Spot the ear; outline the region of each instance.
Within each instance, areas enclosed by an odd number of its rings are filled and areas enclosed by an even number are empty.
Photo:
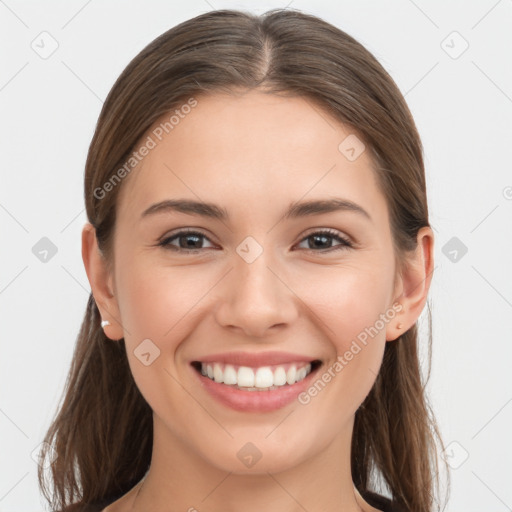
[[[120,319],[120,314],[118,304],[113,292],[113,276],[109,273],[106,261],[98,246],[95,229],[90,223],[86,223],[82,231],[82,258],[94,298],[100,312],[102,320],[108,320],[111,324],[104,327],[104,331],[107,337],[113,340],[118,340],[122,338],[124,334]]]
[[[412,327],[419,317],[426,303],[434,269],[434,235],[431,227],[423,227],[418,231],[417,240],[417,248],[406,257],[405,267],[398,279],[397,289],[395,291],[396,302],[400,302],[402,308],[395,321],[387,323],[386,332],[386,341],[393,341]],[[401,327],[397,328],[400,323]]]

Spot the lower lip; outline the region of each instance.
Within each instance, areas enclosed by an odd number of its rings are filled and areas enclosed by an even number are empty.
[[[280,409],[291,403],[308,387],[313,375],[317,373],[318,368],[309,373],[303,380],[291,385],[286,385],[274,390],[262,391],[246,391],[216,382],[201,374],[193,368],[191,369],[199,379],[203,387],[217,400],[224,405],[238,411],[249,412],[268,412]]]

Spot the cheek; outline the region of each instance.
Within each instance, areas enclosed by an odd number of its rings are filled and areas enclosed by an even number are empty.
[[[120,269],[116,277],[119,281],[119,306],[122,319],[127,332],[124,340],[131,345],[139,343],[146,338],[154,339],[158,346],[167,350],[172,349],[172,341],[179,339],[179,333],[194,315],[194,306],[204,294],[203,285],[194,272],[181,270],[179,267],[175,268],[153,265],[149,261],[144,263],[141,258],[140,262],[135,262]]]
[[[208,288],[191,271],[185,272],[180,269],[151,264],[142,258],[139,260],[125,261],[123,266],[119,265],[116,277],[118,284],[118,301],[121,317],[125,332],[125,340],[127,355],[132,374],[139,390],[154,411],[165,411],[169,414],[177,414],[185,406],[188,396],[177,383],[179,377],[176,372],[176,355],[182,341],[187,338],[193,328],[198,303]]]
[[[315,325],[322,329],[323,335],[328,342],[330,357],[300,403],[307,404],[312,403],[318,414],[326,414],[346,416],[347,412],[355,412],[370,390],[379,371],[386,342],[386,326],[394,315],[386,314],[390,294],[391,278],[382,270],[370,271],[368,266],[367,270],[345,268],[324,277],[316,276],[315,286],[303,287],[299,293],[316,318]],[[323,399],[314,398],[321,395]]]
[[[326,336],[340,354],[350,347],[351,341],[371,329],[373,337],[384,336],[385,332],[381,321],[377,323],[378,336],[371,327],[375,325],[381,314],[385,313],[390,294],[391,279],[383,269],[369,267],[350,268],[346,267],[332,268],[309,275],[307,280],[301,284],[297,282],[295,288],[297,294],[314,314],[312,318],[317,318],[316,324],[322,328]]]

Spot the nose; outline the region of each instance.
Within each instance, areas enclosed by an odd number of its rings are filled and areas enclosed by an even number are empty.
[[[245,337],[261,338],[269,335],[270,329],[284,328],[292,323],[298,316],[297,305],[297,297],[287,283],[283,272],[279,272],[279,266],[269,259],[265,251],[254,261],[250,264],[236,254],[234,266],[225,278],[221,292],[221,300],[216,312],[216,320],[222,327],[241,331]]]

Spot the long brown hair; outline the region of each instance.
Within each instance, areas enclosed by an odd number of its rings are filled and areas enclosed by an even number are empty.
[[[85,204],[89,222],[94,226],[100,249],[111,263],[111,245],[116,216],[116,200],[122,184],[111,180],[156,121],[192,98],[199,98],[201,94],[260,88],[272,94],[302,96],[352,129],[371,151],[378,182],[388,202],[395,254],[402,263],[408,251],[415,250],[418,229],[429,226],[422,145],[409,109],[396,84],[371,53],[349,35],[317,17],[293,10],[274,9],[260,16],[243,11],[217,10],[185,21],[156,38],[132,60],[114,84],[104,104],[89,148],[85,171]],[[42,464],[39,469],[39,486],[54,510],[61,510],[76,501],[87,505],[123,495],[142,479],[150,465],[153,439],[152,410],[139,392],[129,368],[123,339],[118,343],[108,342],[100,326],[101,316],[91,293],[75,347],[75,352],[60,406],[44,439],[41,459],[57,455],[51,466],[53,498],[46,484]],[[437,442],[444,447],[424,390],[430,374],[431,346],[431,311],[427,302],[429,326],[429,372],[425,380],[420,371],[417,323],[395,341],[386,343],[382,367],[372,389],[356,413],[351,452],[352,477],[358,492],[377,491],[377,482],[382,482],[395,502],[410,512],[433,512],[439,483]],[[109,194],[97,193],[110,180]]]

